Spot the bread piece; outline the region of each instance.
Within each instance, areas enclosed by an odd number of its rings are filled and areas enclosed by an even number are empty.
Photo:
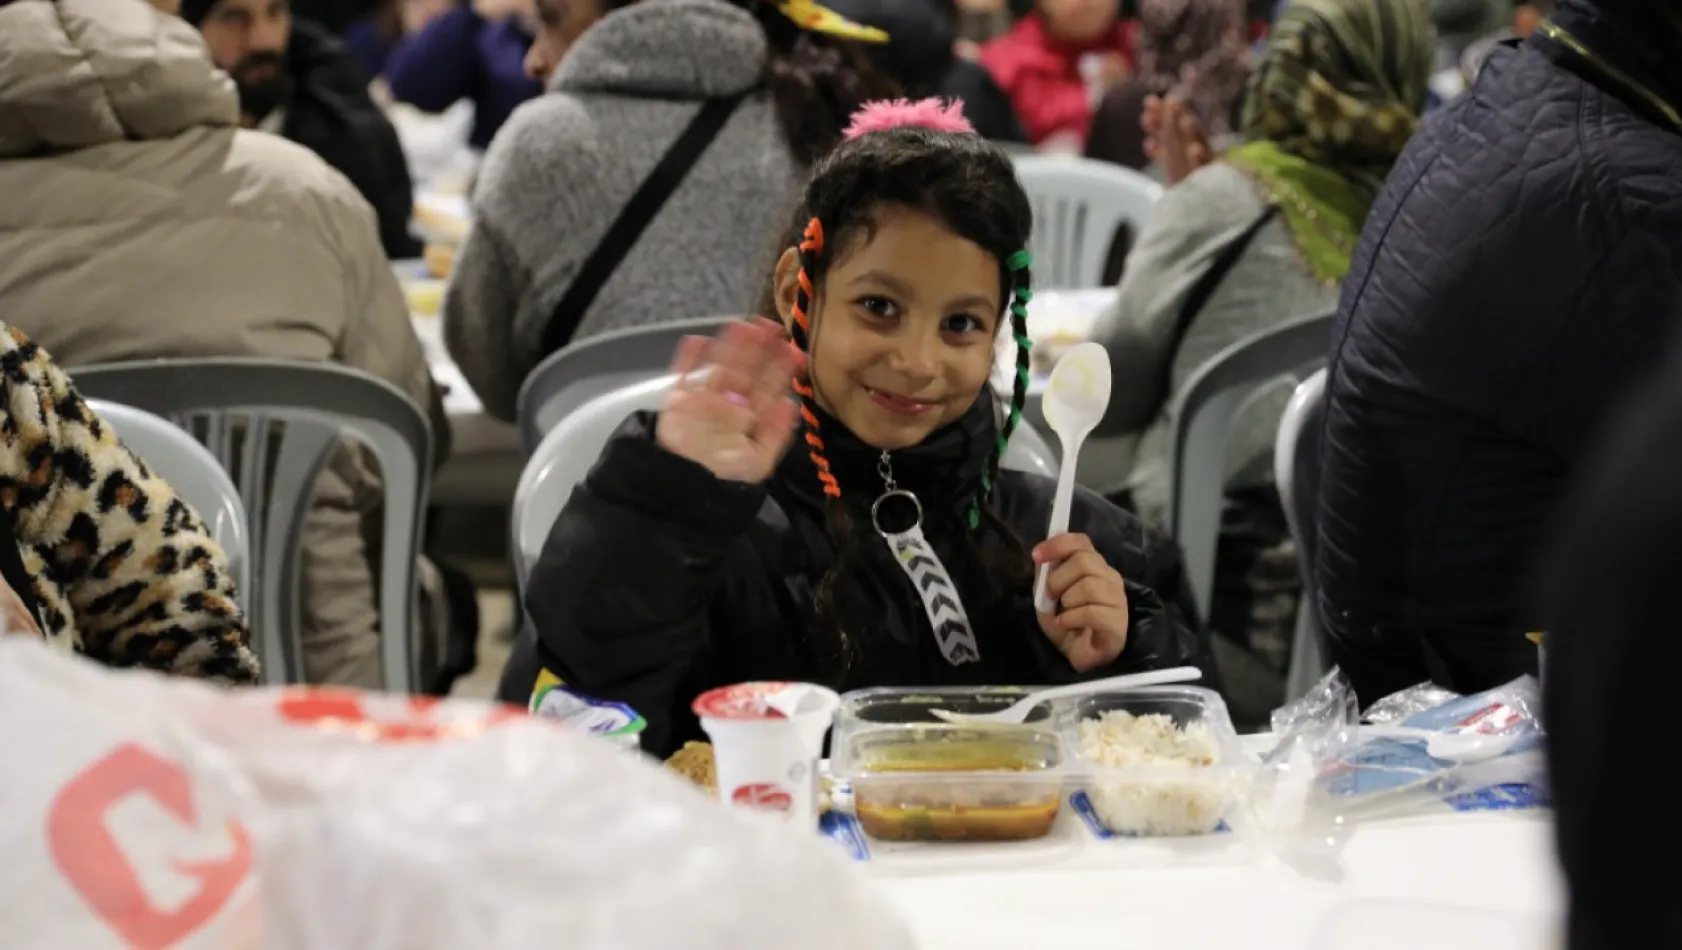
[[[424,246],[423,257],[429,272],[434,277],[441,280],[447,279],[452,272],[457,249],[454,245],[429,243]]]
[[[691,741],[687,743],[666,761],[666,766],[701,787],[716,795],[717,778],[714,753],[711,744]]]

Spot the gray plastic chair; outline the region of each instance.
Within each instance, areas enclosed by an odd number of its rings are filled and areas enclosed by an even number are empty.
[[[252,630],[267,682],[299,682],[302,678],[300,565],[302,530],[319,473],[345,437],[365,445],[377,460],[384,489],[378,604],[382,627],[381,647],[386,689],[402,693],[412,692],[419,676],[415,664],[415,557],[422,534],[429,479],[432,438],[426,416],[400,390],[370,375],[331,364],[229,358],[165,360],[88,366],[72,370],[73,381],[82,395],[138,407],[172,420],[200,440],[235,481],[248,514],[255,568],[246,601]]]
[[[90,398],[87,402],[100,419],[111,426],[124,445],[143,462],[152,473],[167,482],[197,513],[211,536],[224,551],[241,606],[248,605],[250,560],[246,510],[237,489],[215,456],[186,431],[158,415],[126,405]]]
[[[1171,444],[1169,529],[1182,548],[1187,575],[1201,620],[1207,623],[1213,596],[1216,553],[1225,487],[1227,449],[1233,424],[1245,407],[1263,391],[1287,381],[1291,386],[1326,363],[1332,314],[1298,320],[1255,334],[1230,346],[1204,364],[1174,398],[1170,412],[1175,426]]]
[[[1110,163],[1074,157],[1035,154],[1014,157],[1015,169],[1032,205],[1034,220],[1030,246],[1034,259],[1033,274],[1035,286],[1074,289],[1103,286],[1103,271],[1115,234],[1122,223],[1130,223],[1136,236],[1143,229],[1164,189],[1160,184],[1138,172]]]
[[[554,522],[573,491],[596,462],[614,432],[634,411],[658,409],[675,378],[669,374],[623,387],[588,400],[561,418],[542,440],[525,468],[516,491],[512,511],[516,575],[521,588],[541,553]],[[1002,466],[1056,478],[1059,463],[1043,437],[1024,422],[1009,442]]]
[[[668,374],[679,342],[687,335],[712,336],[736,317],[708,317],[667,322],[613,331],[568,345],[545,359],[524,380],[517,401],[517,420],[522,446],[529,458],[546,435],[560,420],[592,398],[644,380]]]
[[[1289,529],[1296,543],[1303,588],[1299,604],[1286,683],[1286,702],[1305,695],[1327,671],[1317,625],[1313,562],[1317,533],[1317,505],[1319,493],[1320,449],[1324,426],[1326,371],[1321,369],[1297,386],[1282,417],[1275,447],[1275,477]]]

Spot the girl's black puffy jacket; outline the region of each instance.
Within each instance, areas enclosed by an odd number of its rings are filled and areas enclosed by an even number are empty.
[[[954,578],[979,644],[980,661],[953,667],[941,656],[920,597],[870,525],[868,506],[882,491],[877,451],[855,439],[833,417],[821,419],[831,464],[860,529],[848,582],[870,607],[872,622],[856,632],[857,655],[840,677],[810,633],[813,593],[836,554],[824,526],[821,486],[805,452],[790,451],[766,485],[719,480],[701,466],[665,451],[654,442],[654,414],[640,413],[627,421],[559,517],[527,587],[526,604],[538,637],[521,645],[504,681],[504,698],[523,702],[541,664],[584,693],[628,703],[650,721],[643,748],[662,755],[701,733],[689,705],[706,688],[747,680],[786,679],[825,682],[844,690],[868,686],[1061,683],[1082,679],[1040,631],[1032,604],[1031,582],[998,590],[980,560],[964,515],[996,432],[989,393],[964,418],[891,458],[896,482],[918,496],[924,508],[923,530]],[[1157,590],[1178,594],[1182,581],[1177,548],[1148,532],[1134,516],[1083,490],[1077,490],[1071,522],[1126,579],[1131,617],[1128,643],[1118,661],[1086,677],[1202,662],[1198,641],[1176,607],[1166,605]],[[995,489],[995,511],[1027,546],[1044,539],[1055,483],[1041,476],[1004,470]]]

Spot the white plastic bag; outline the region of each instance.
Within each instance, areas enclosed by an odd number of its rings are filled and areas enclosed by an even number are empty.
[[[1423,684],[1382,699],[1370,708],[1383,720],[1421,732],[1499,737],[1511,740],[1488,755],[1436,760],[1425,738],[1364,732],[1356,696],[1339,670],[1333,669],[1307,695],[1272,714],[1275,746],[1263,756],[1238,823],[1239,830],[1268,851],[1311,874],[1336,874],[1342,850],[1361,823],[1406,815],[1528,807],[1546,802],[1542,731],[1536,712],[1540,705],[1539,686],[1532,677],[1523,677],[1496,689],[1464,697]]]
[[[335,692],[270,690],[231,692],[145,673],[109,671],[16,639],[0,650],[0,900],[5,947],[165,950],[501,950],[552,944],[580,950],[615,948],[910,948],[909,933],[866,886],[844,853],[812,832],[722,809],[651,761],[504,707]]]

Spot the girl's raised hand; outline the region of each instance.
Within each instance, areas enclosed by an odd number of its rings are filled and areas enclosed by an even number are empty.
[[[1042,631],[1065,656],[1076,671],[1082,673],[1112,663],[1126,646],[1129,623],[1128,601],[1122,576],[1105,561],[1085,534],[1066,533],[1051,538],[1035,547],[1031,553],[1035,566],[1048,563],[1057,564],[1047,577],[1046,594],[1061,604],[1061,612],[1038,615]]]
[[[656,442],[668,451],[702,465],[719,478],[757,484],[768,478],[791,443],[798,410],[791,397],[791,382],[803,357],[787,338],[781,325],[765,319],[730,323],[716,338],[686,337],[679,346],[672,369],[680,377],[664,401],[656,427]]]

